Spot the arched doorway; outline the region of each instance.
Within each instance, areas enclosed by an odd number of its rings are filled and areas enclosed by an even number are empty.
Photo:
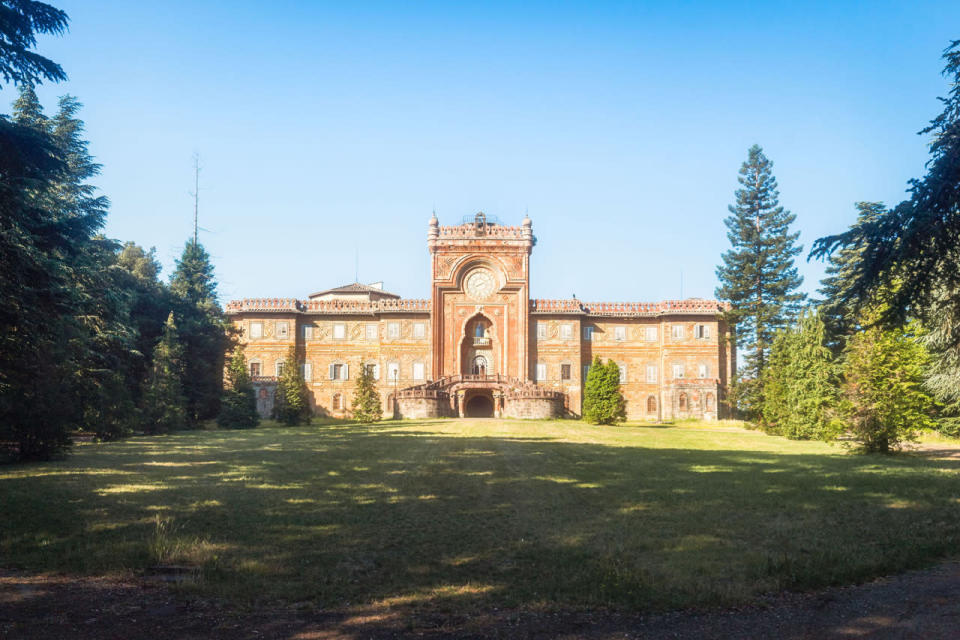
[[[494,417],[494,409],[493,400],[490,395],[483,393],[479,393],[469,398],[466,403],[464,409],[464,413],[465,417],[484,418]]]
[[[472,370],[472,374],[477,375],[485,375],[488,370],[488,362],[486,357],[481,355],[477,355],[473,360]]]

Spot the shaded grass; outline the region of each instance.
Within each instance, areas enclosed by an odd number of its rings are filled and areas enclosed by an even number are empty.
[[[743,602],[762,592],[851,582],[922,565],[955,552],[960,538],[960,467],[956,461],[913,457],[852,456],[830,445],[790,441],[757,433],[640,426],[596,427],[569,421],[425,420],[362,425],[336,424],[234,431],[189,432],[78,446],[74,456],[63,462],[0,467],[0,564],[27,569],[93,573],[140,569],[161,562],[200,566],[204,580],[189,588],[242,603],[298,602],[324,607],[371,604],[431,606],[457,611],[490,606],[541,608],[581,606],[649,610]]]

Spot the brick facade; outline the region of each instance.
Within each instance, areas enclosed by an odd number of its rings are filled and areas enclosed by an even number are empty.
[[[585,369],[596,355],[620,364],[629,419],[662,420],[689,417],[713,419],[724,416],[723,400],[736,363],[719,302],[699,299],[645,303],[592,303],[575,300],[530,300],[529,295],[529,256],[535,242],[528,217],[519,228],[493,224],[480,214],[471,222],[445,228],[433,217],[428,234],[432,273],[430,300],[402,299],[377,287],[356,284],[314,294],[307,299],[249,299],[230,302],[226,308],[240,334],[257,388],[259,409],[268,413],[279,365],[293,345],[305,374],[314,413],[348,417],[359,366],[373,366],[386,416],[429,417],[452,414],[521,417],[575,416],[580,414]]]

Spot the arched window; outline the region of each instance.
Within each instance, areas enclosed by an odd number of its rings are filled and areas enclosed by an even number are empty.
[[[343,410],[342,403],[342,396],[338,393],[334,393],[332,400],[332,408],[335,410]]]
[[[715,402],[714,393],[707,393],[705,399],[705,405],[707,411],[714,411]]]
[[[486,336],[486,325],[481,321],[476,324],[475,331],[475,337],[482,338]]]
[[[482,356],[476,356],[473,361],[472,368],[472,373],[476,375],[485,375],[488,369],[488,365],[486,357]]]
[[[657,402],[656,397],[651,395],[647,400],[647,413],[655,413],[657,410]]]
[[[680,411],[687,411],[687,397],[686,393],[681,392],[678,399],[678,407]]]

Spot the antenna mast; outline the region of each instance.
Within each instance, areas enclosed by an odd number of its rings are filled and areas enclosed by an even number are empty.
[[[199,154],[195,152],[193,156],[195,173],[195,188],[192,194],[194,197],[194,244],[198,245],[198,212],[199,190],[199,172],[200,168],[199,163]]]

